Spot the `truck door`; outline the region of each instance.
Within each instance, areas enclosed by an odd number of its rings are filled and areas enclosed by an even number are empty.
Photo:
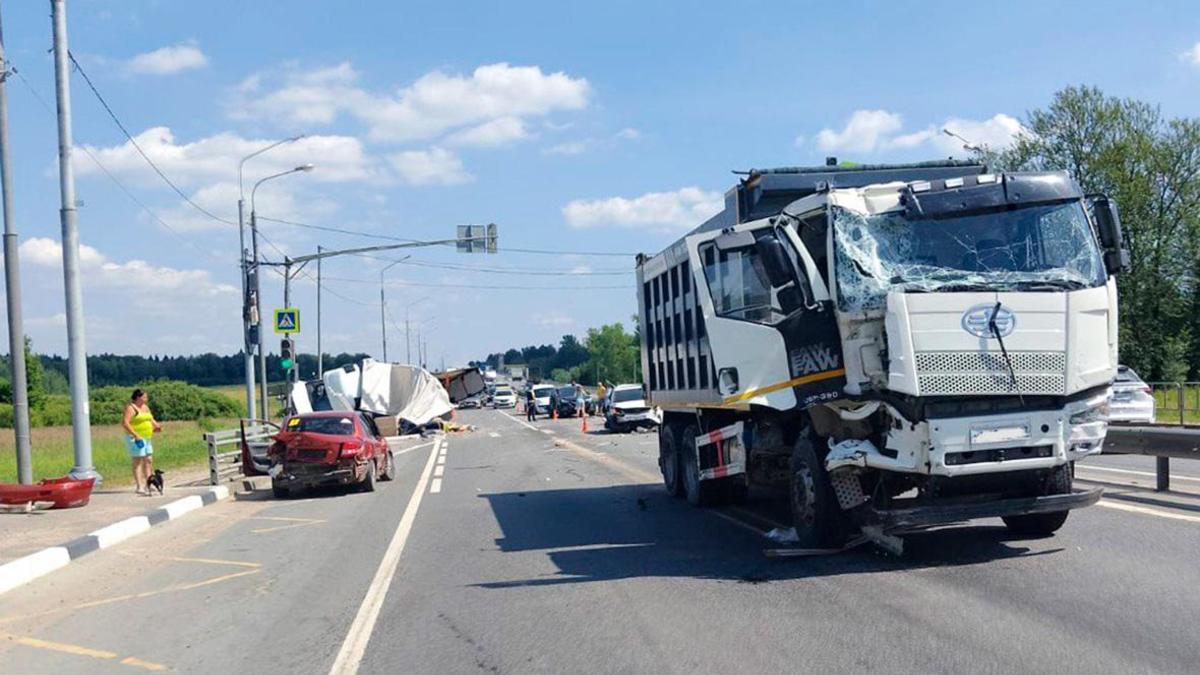
[[[813,266],[807,265],[786,231],[768,227],[753,231],[728,232],[698,246],[697,252],[707,285],[708,297],[704,302],[712,350],[717,364],[719,389],[726,404],[757,403],[780,409],[802,407],[839,397],[845,382],[840,339],[832,307],[826,293],[816,294],[807,272]]]

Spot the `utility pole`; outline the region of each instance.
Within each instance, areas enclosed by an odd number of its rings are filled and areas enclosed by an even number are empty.
[[[259,308],[259,322],[258,339],[260,394],[261,407],[260,411],[262,420],[270,420],[270,415],[268,385],[268,378],[266,362],[266,329],[261,289],[261,279],[262,273],[260,262],[256,213],[252,207],[250,222],[254,278],[254,291]]]
[[[13,404],[13,413],[18,481],[22,484],[32,484],[32,475],[30,429],[19,264],[18,238],[12,206],[11,170],[8,131],[6,81],[9,70],[3,43],[2,21],[0,24],[0,186],[3,202],[4,237],[3,242],[10,351],[10,363]]]
[[[380,275],[380,317],[382,348],[382,361],[387,364],[387,341],[386,318],[386,306],[384,282],[384,277],[382,269]]]
[[[68,346],[68,358],[75,465],[70,472],[70,476],[77,479],[94,477],[98,483],[103,479],[94,468],[90,432],[90,416],[82,294],[79,272],[79,238],[76,223],[76,203],[74,187],[72,159],[73,142],[71,130],[68,55],[65,0],[51,0],[53,23],[53,45],[56,81],[61,207],[60,211]]]
[[[322,276],[322,270],[321,268],[322,258],[318,257],[316,261],[317,265],[317,297],[316,301],[317,313],[316,327],[317,335],[317,370],[316,379],[323,379],[323,362],[322,339],[321,316]],[[322,251],[322,247],[318,245],[316,249],[319,257]]]

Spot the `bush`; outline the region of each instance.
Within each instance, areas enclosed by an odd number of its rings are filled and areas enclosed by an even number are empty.
[[[71,424],[71,404],[69,396],[57,395],[47,395],[39,408],[33,410],[31,401],[30,421],[32,426],[65,426]]]
[[[12,404],[7,403],[0,403],[0,428],[12,428],[14,424],[14,417]]]
[[[179,381],[162,380],[143,383],[138,386],[148,392],[150,408],[157,420],[164,421],[238,417],[242,413],[236,401],[220,393]],[[133,387],[108,386],[95,389],[92,393],[93,421],[98,424],[112,424],[121,422],[125,406],[129,402]],[[110,416],[115,418],[108,422]]]

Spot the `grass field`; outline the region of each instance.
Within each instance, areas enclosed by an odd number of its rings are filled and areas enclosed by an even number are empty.
[[[1158,423],[1169,424],[1180,423],[1180,410],[1179,391],[1174,385],[1153,385],[1153,394],[1156,401],[1156,415]],[[1200,387],[1189,382],[1183,389],[1183,423],[1188,424],[1200,424]]]
[[[237,420],[214,420],[202,425],[193,421],[164,422],[164,432],[154,437],[154,466],[168,472],[172,470],[207,463],[207,449],[201,435],[207,430],[236,427]],[[68,426],[36,428],[32,430],[33,467],[35,480],[63,476],[73,467],[72,428]],[[131,464],[124,441],[124,430],[118,425],[94,426],[92,430],[93,460],[106,485],[132,484]],[[0,435],[0,482],[16,482],[15,439],[10,429]]]

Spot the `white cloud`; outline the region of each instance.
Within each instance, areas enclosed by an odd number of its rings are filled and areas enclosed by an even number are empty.
[[[565,315],[557,313],[551,313],[549,314],[536,314],[531,317],[531,321],[535,324],[542,327],[564,327],[573,325],[575,320]]]
[[[152,127],[134,136],[138,146],[175,182],[185,187],[236,177],[240,159],[272,143],[276,139],[248,139],[226,131],[188,143],[178,142],[169,127]],[[377,160],[369,156],[358,138],[336,135],[315,135],[277,147],[246,165],[247,191],[254,179],[311,162],[317,167],[304,179],[322,182],[345,182],[377,179],[382,178]],[[160,179],[130,141],[113,147],[84,146],[111,172],[123,178],[129,178],[143,185],[157,185]],[[99,174],[101,169],[84,153],[73,153],[76,172],[80,175]]]
[[[90,286],[117,289],[140,289],[146,291],[147,297],[162,293],[183,292],[188,298],[207,297],[232,294],[239,295],[238,289],[228,284],[214,282],[209,272],[201,269],[185,270],[156,266],[142,260],[134,259],[123,262],[113,261],[91,246],[80,244],[80,267]],[[52,239],[35,237],[25,240],[18,248],[23,261],[33,266],[61,269],[62,259],[61,243]]]
[[[170,75],[189,70],[199,69],[207,66],[208,60],[204,53],[194,43],[188,42],[161,48],[134,56],[125,67],[131,74]]]
[[[295,127],[331,123],[341,114],[347,114],[366,124],[370,138],[377,141],[398,143],[434,139],[443,135],[507,118],[522,121],[530,117],[544,117],[554,112],[583,109],[588,103],[592,89],[586,79],[572,77],[563,72],[545,73],[537,66],[517,66],[501,63],[480,66],[468,75],[455,75],[437,71],[430,72],[392,94],[371,92],[359,86],[357,73],[349,62],[314,71],[287,70],[282,73],[280,86],[272,91],[263,91],[264,74],[243,82],[231,107],[231,114],[236,118],[264,119],[283,122]],[[515,127],[507,122],[509,132]]]
[[[564,142],[552,146],[544,150],[542,154],[555,155],[566,155],[568,156],[581,154],[587,151],[594,144],[590,138],[585,140]]]
[[[623,128],[615,134],[615,138],[619,140],[640,140],[641,134],[637,129],[631,128]]]
[[[882,140],[892,135],[903,127],[900,115],[882,110],[856,110],[840,132],[827,128],[821,130],[816,136],[816,143],[819,149],[828,152],[835,151],[868,152],[875,150]]]
[[[616,197],[594,200],[574,200],[563,207],[562,212],[567,223],[574,228],[588,228],[609,226],[631,228],[651,226],[666,229],[683,229],[695,226],[722,209],[722,197],[720,193],[702,190],[697,187],[686,187],[672,192],[648,193],[635,198]]]
[[[1198,42],[1191,47],[1180,54],[1180,59],[1196,67],[1200,67],[1200,42]]]
[[[461,159],[454,154],[442,148],[435,146],[427,150],[398,152],[389,156],[389,161],[402,180],[411,185],[430,185],[435,184],[448,185],[468,182],[474,178],[465,171]]]
[[[822,129],[815,137],[817,147],[824,152],[838,151],[864,154],[881,153],[927,148],[938,155],[964,156],[970,152],[963,147],[964,143],[946,134],[942,129],[947,129],[965,138],[973,145],[999,149],[1011,144],[1022,128],[1018,120],[1001,112],[986,120],[973,120],[955,117],[948,118],[940,124],[932,124],[916,131],[900,133],[904,127],[902,117],[898,114],[883,110],[858,110],[853,113],[842,130]],[[803,137],[797,137],[796,143],[801,145]]]
[[[459,131],[449,136],[447,142],[454,145],[466,146],[492,147],[510,144],[529,137],[525,122],[519,118],[509,116],[495,119],[476,126]]]

